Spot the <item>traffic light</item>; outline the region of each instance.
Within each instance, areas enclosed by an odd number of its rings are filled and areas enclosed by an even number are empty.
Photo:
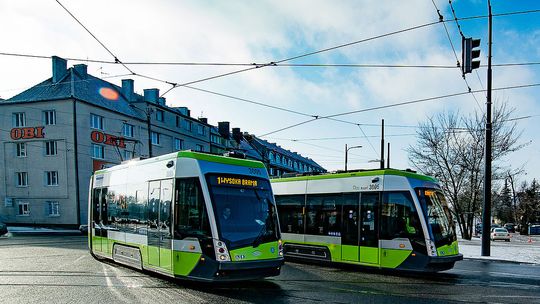
[[[480,54],[480,49],[475,49],[480,47],[480,39],[467,38],[462,37],[462,70],[463,74],[471,73],[473,69],[479,68],[480,64],[480,60],[473,60],[479,58]]]

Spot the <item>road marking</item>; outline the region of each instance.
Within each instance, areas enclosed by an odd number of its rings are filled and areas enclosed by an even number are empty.
[[[78,262],[87,256],[88,255],[83,255],[81,256],[74,261],[73,262],[73,263],[77,263]]]

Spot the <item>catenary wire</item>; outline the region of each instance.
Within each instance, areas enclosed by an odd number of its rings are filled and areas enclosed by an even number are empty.
[[[258,137],[262,137],[277,133],[286,130],[318,120],[318,119],[331,118],[353,114],[371,111],[389,108],[407,105],[430,101],[465,95],[471,92],[461,92],[459,93],[455,93],[444,95],[426,98],[419,99],[403,102],[397,103],[374,107],[358,110],[345,112],[326,116],[315,119],[308,120],[288,126],[279,129],[274,131],[268,132]],[[527,88],[540,86],[540,83],[533,84],[529,84],[495,88],[492,89],[493,91],[515,89]],[[485,90],[476,90],[475,92],[482,92]]]

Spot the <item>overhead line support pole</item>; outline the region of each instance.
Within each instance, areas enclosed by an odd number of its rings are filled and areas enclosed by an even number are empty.
[[[485,159],[484,182],[483,216],[482,217],[482,237],[481,256],[490,256],[490,238],[491,216],[491,185],[492,169],[491,165],[492,161],[492,115],[491,111],[492,99],[492,71],[491,67],[492,51],[492,14],[490,1],[488,0],[488,8],[489,12],[488,25],[488,59],[487,82],[486,116],[485,135]]]

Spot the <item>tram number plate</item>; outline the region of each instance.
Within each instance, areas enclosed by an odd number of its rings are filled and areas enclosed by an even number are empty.
[[[370,184],[368,188],[370,190],[379,190],[380,188],[380,184]]]

